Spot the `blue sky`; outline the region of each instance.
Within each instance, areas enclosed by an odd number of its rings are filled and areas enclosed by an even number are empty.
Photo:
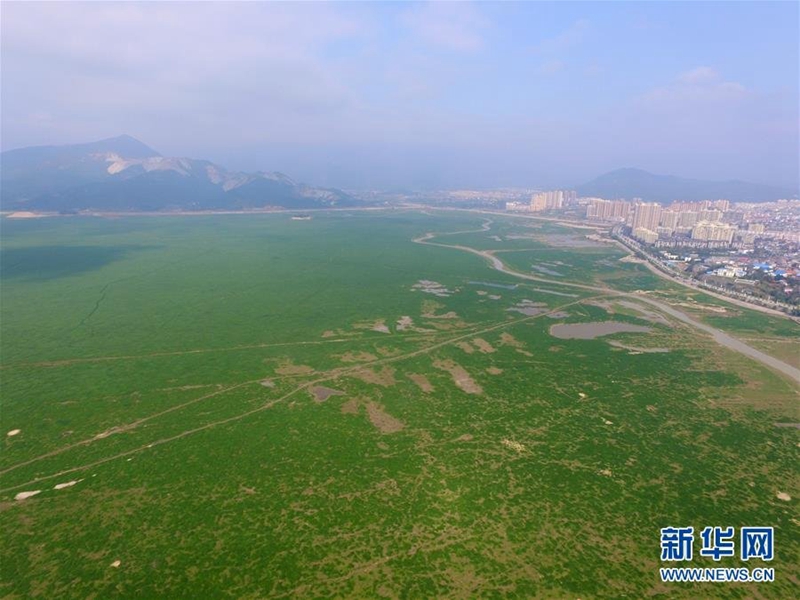
[[[268,3],[5,3],[2,8],[2,138],[3,149],[35,144],[70,143],[129,133],[166,154],[211,159],[233,169],[279,170],[314,184],[347,187],[466,187],[574,185],[610,169],[632,165],[656,172],[711,179],[739,178],[794,187],[798,186],[798,3],[786,2]]]

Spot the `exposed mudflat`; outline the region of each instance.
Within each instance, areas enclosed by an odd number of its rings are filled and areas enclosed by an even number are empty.
[[[434,391],[434,387],[433,386],[425,375],[421,374],[409,373],[408,376],[424,393],[428,393]]]
[[[469,373],[462,367],[456,363],[450,360],[438,360],[433,363],[436,368],[449,372],[456,386],[465,392],[471,394],[480,394],[484,391],[479,384],[473,380]]]
[[[315,402],[319,403],[323,402],[332,396],[336,396],[345,395],[345,392],[331,388],[323,386],[314,386],[309,389],[309,391],[314,398]]]
[[[604,322],[579,323],[565,324],[558,324],[551,326],[549,331],[551,335],[560,339],[594,339],[598,337],[619,333],[647,333],[651,331],[650,327],[635,325],[627,323],[611,321]]]
[[[527,299],[523,299],[513,306],[505,310],[512,312],[517,312],[527,316],[534,316],[545,311],[546,304],[541,302],[535,302]]]
[[[403,422],[384,411],[382,406],[374,402],[369,402],[366,407],[369,420],[381,433],[388,434],[402,430],[406,426]]]

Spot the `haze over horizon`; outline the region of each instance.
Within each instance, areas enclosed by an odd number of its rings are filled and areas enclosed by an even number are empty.
[[[570,186],[615,168],[628,167],[698,179],[740,179],[798,189],[798,152],[798,5],[794,3],[651,3],[400,4],[126,3],[2,4],[2,151],[24,146],[79,143],[128,133],[166,155],[209,159],[232,169],[280,171],[317,185],[351,188],[434,187]]]

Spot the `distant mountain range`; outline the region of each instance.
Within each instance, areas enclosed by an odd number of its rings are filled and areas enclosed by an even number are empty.
[[[731,201],[754,202],[764,202],[797,197],[797,191],[736,180],[724,181],[710,181],[680,178],[675,176],[659,175],[635,168],[624,168],[609,172],[577,187],[578,195],[586,197],[600,197],[608,199],[621,198],[641,198],[646,201],[666,203],[676,200],[692,201],[712,199],[727,199]]]
[[[296,182],[281,173],[258,172],[254,173],[233,172],[208,161],[185,158],[165,157],[133,137],[124,135],[91,143],[73,145],[28,147],[0,153],[0,204],[4,210],[74,212],[83,210],[112,211],[208,210],[217,209],[233,210],[269,207],[296,209],[358,206],[359,201],[339,190],[310,187]]]

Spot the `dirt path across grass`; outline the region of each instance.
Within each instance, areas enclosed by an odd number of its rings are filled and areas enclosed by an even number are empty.
[[[331,370],[324,373],[320,373],[321,377],[305,382],[278,398],[243,413],[208,423],[172,436],[153,441],[135,448],[49,475],[41,476],[26,482],[0,489],[2,493],[28,486],[41,481],[63,476],[88,469],[117,459],[127,457],[154,447],[177,440],[208,429],[240,420],[266,410],[304,390],[355,372],[368,366],[373,367],[401,361],[429,353],[435,350],[464,340],[540,318],[582,302],[586,299],[577,299],[554,308],[550,311],[517,319],[505,321],[477,330],[473,330],[448,339],[404,354],[381,358],[376,360]],[[1,476],[19,468],[62,453],[79,446],[85,446],[114,434],[130,430],[145,422],[203,400],[229,392],[247,385],[260,385],[262,378],[244,381],[148,416],[123,425],[113,427],[100,434],[13,465],[1,471]],[[606,294],[601,294],[588,299],[600,297]]]

